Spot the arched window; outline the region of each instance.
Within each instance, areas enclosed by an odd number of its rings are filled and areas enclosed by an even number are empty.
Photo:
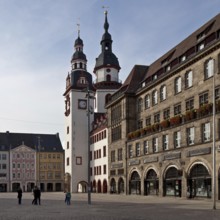
[[[111,75],[107,74],[106,77],[106,81],[109,82],[111,81]]]
[[[205,63],[205,69],[204,71],[205,77],[203,78],[207,79],[213,76],[214,72],[214,59],[210,58],[212,59],[207,60]]]
[[[150,95],[148,93],[145,97],[145,109],[149,108],[150,106]]]

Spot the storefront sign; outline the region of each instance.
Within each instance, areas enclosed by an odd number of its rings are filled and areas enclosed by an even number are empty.
[[[164,155],[164,160],[169,160],[181,158],[181,153],[179,152],[177,153],[175,153]]]
[[[194,150],[188,151],[187,156],[189,157],[201,155],[208,154],[212,153],[211,152],[211,147],[206,147],[208,148],[203,148]]]
[[[140,160],[131,160],[133,161],[129,161],[129,166],[135,165],[139,165],[140,164]]]
[[[144,159],[144,164],[153,162],[157,162],[158,161],[158,157],[149,157]]]
[[[123,163],[118,163],[120,164],[114,164],[110,167],[114,169],[115,168],[122,168],[123,167]]]

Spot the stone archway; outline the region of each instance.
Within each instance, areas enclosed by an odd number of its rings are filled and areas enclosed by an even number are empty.
[[[133,171],[133,174],[132,172],[131,177],[129,183],[129,194],[135,194],[140,195],[141,193],[141,180],[139,175],[137,171]]]

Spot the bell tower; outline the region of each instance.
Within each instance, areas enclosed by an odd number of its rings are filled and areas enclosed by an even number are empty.
[[[108,11],[105,11],[104,33],[101,40],[100,45],[101,43],[101,52],[96,61],[95,67],[93,72],[96,76],[96,79],[94,85],[96,92],[95,98],[96,98],[95,106],[94,108],[95,112],[105,112],[105,104],[107,103],[110,96],[112,94],[118,89],[122,86],[121,82],[119,79],[119,75],[120,67],[118,59],[112,51],[112,39],[111,35],[108,30],[109,30],[108,15]]]
[[[94,89],[92,82],[92,76],[87,70],[87,61],[86,56],[83,51],[83,41],[80,37],[80,32],[78,29],[78,36],[75,41],[74,48],[74,52],[71,59],[71,72],[67,74],[66,81],[66,89],[64,94],[65,100],[65,113],[64,111],[65,119],[65,170],[66,174],[69,178],[69,183],[66,183],[68,189],[72,192],[85,192],[87,188],[88,172],[88,125],[87,112],[88,106],[93,108],[93,100],[88,101],[86,96],[88,89],[93,93]],[[93,120],[93,115],[91,115],[91,120]]]

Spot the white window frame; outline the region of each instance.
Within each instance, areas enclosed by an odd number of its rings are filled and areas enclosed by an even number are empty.
[[[186,88],[188,88],[192,87],[193,83],[193,74],[192,70],[191,70],[187,72],[186,75]]]
[[[163,150],[167,150],[170,148],[168,147],[169,141],[169,137],[166,133],[166,135],[163,135]]]
[[[161,102],[162,101],[166,100],[166,87],[167,86],[163,85],[160,90],[161,95],[160,93]]]
[[[212,59],[207,60],[205,64],[205,79],[207,79],[213,76],[214,74],[214,59],[210,58]]]
[[[152,93],[152,105],[154,105],[158,104],[158,94],[157,90],[154,90]]]
[[[188,144],[190,145],[194,145],[195,141],[195,127],[192,127],[188,128],[188,135],[187,133],[188,137],[187,136],[188,139]]]
[[[182,81],[180,76],[176,78],[175,81],[175,94],[180,93],[182,90]]]
[[[152,145],[153,150],[153,154],[154,153],[158,152],[158,138],[156,137],[154,137],[152,141],[153,145],[152,143],[153,147]]]
[[[144,154],[148,154],[149,152],[149,142],[150,141],[146,140],[143,142]]]
[[[203,134],[203,141],[205,142],[209,142],[211,137],[211,129],[210,122],[206,122],[208,123],[204,123],[202,126]]]
[[[179,131],[175,132],[174,134],[175,148],[180,148],[181,146],[181,132]]]
[[[150,108],[150,95],[148,93],[145,97],[145,109]]]

